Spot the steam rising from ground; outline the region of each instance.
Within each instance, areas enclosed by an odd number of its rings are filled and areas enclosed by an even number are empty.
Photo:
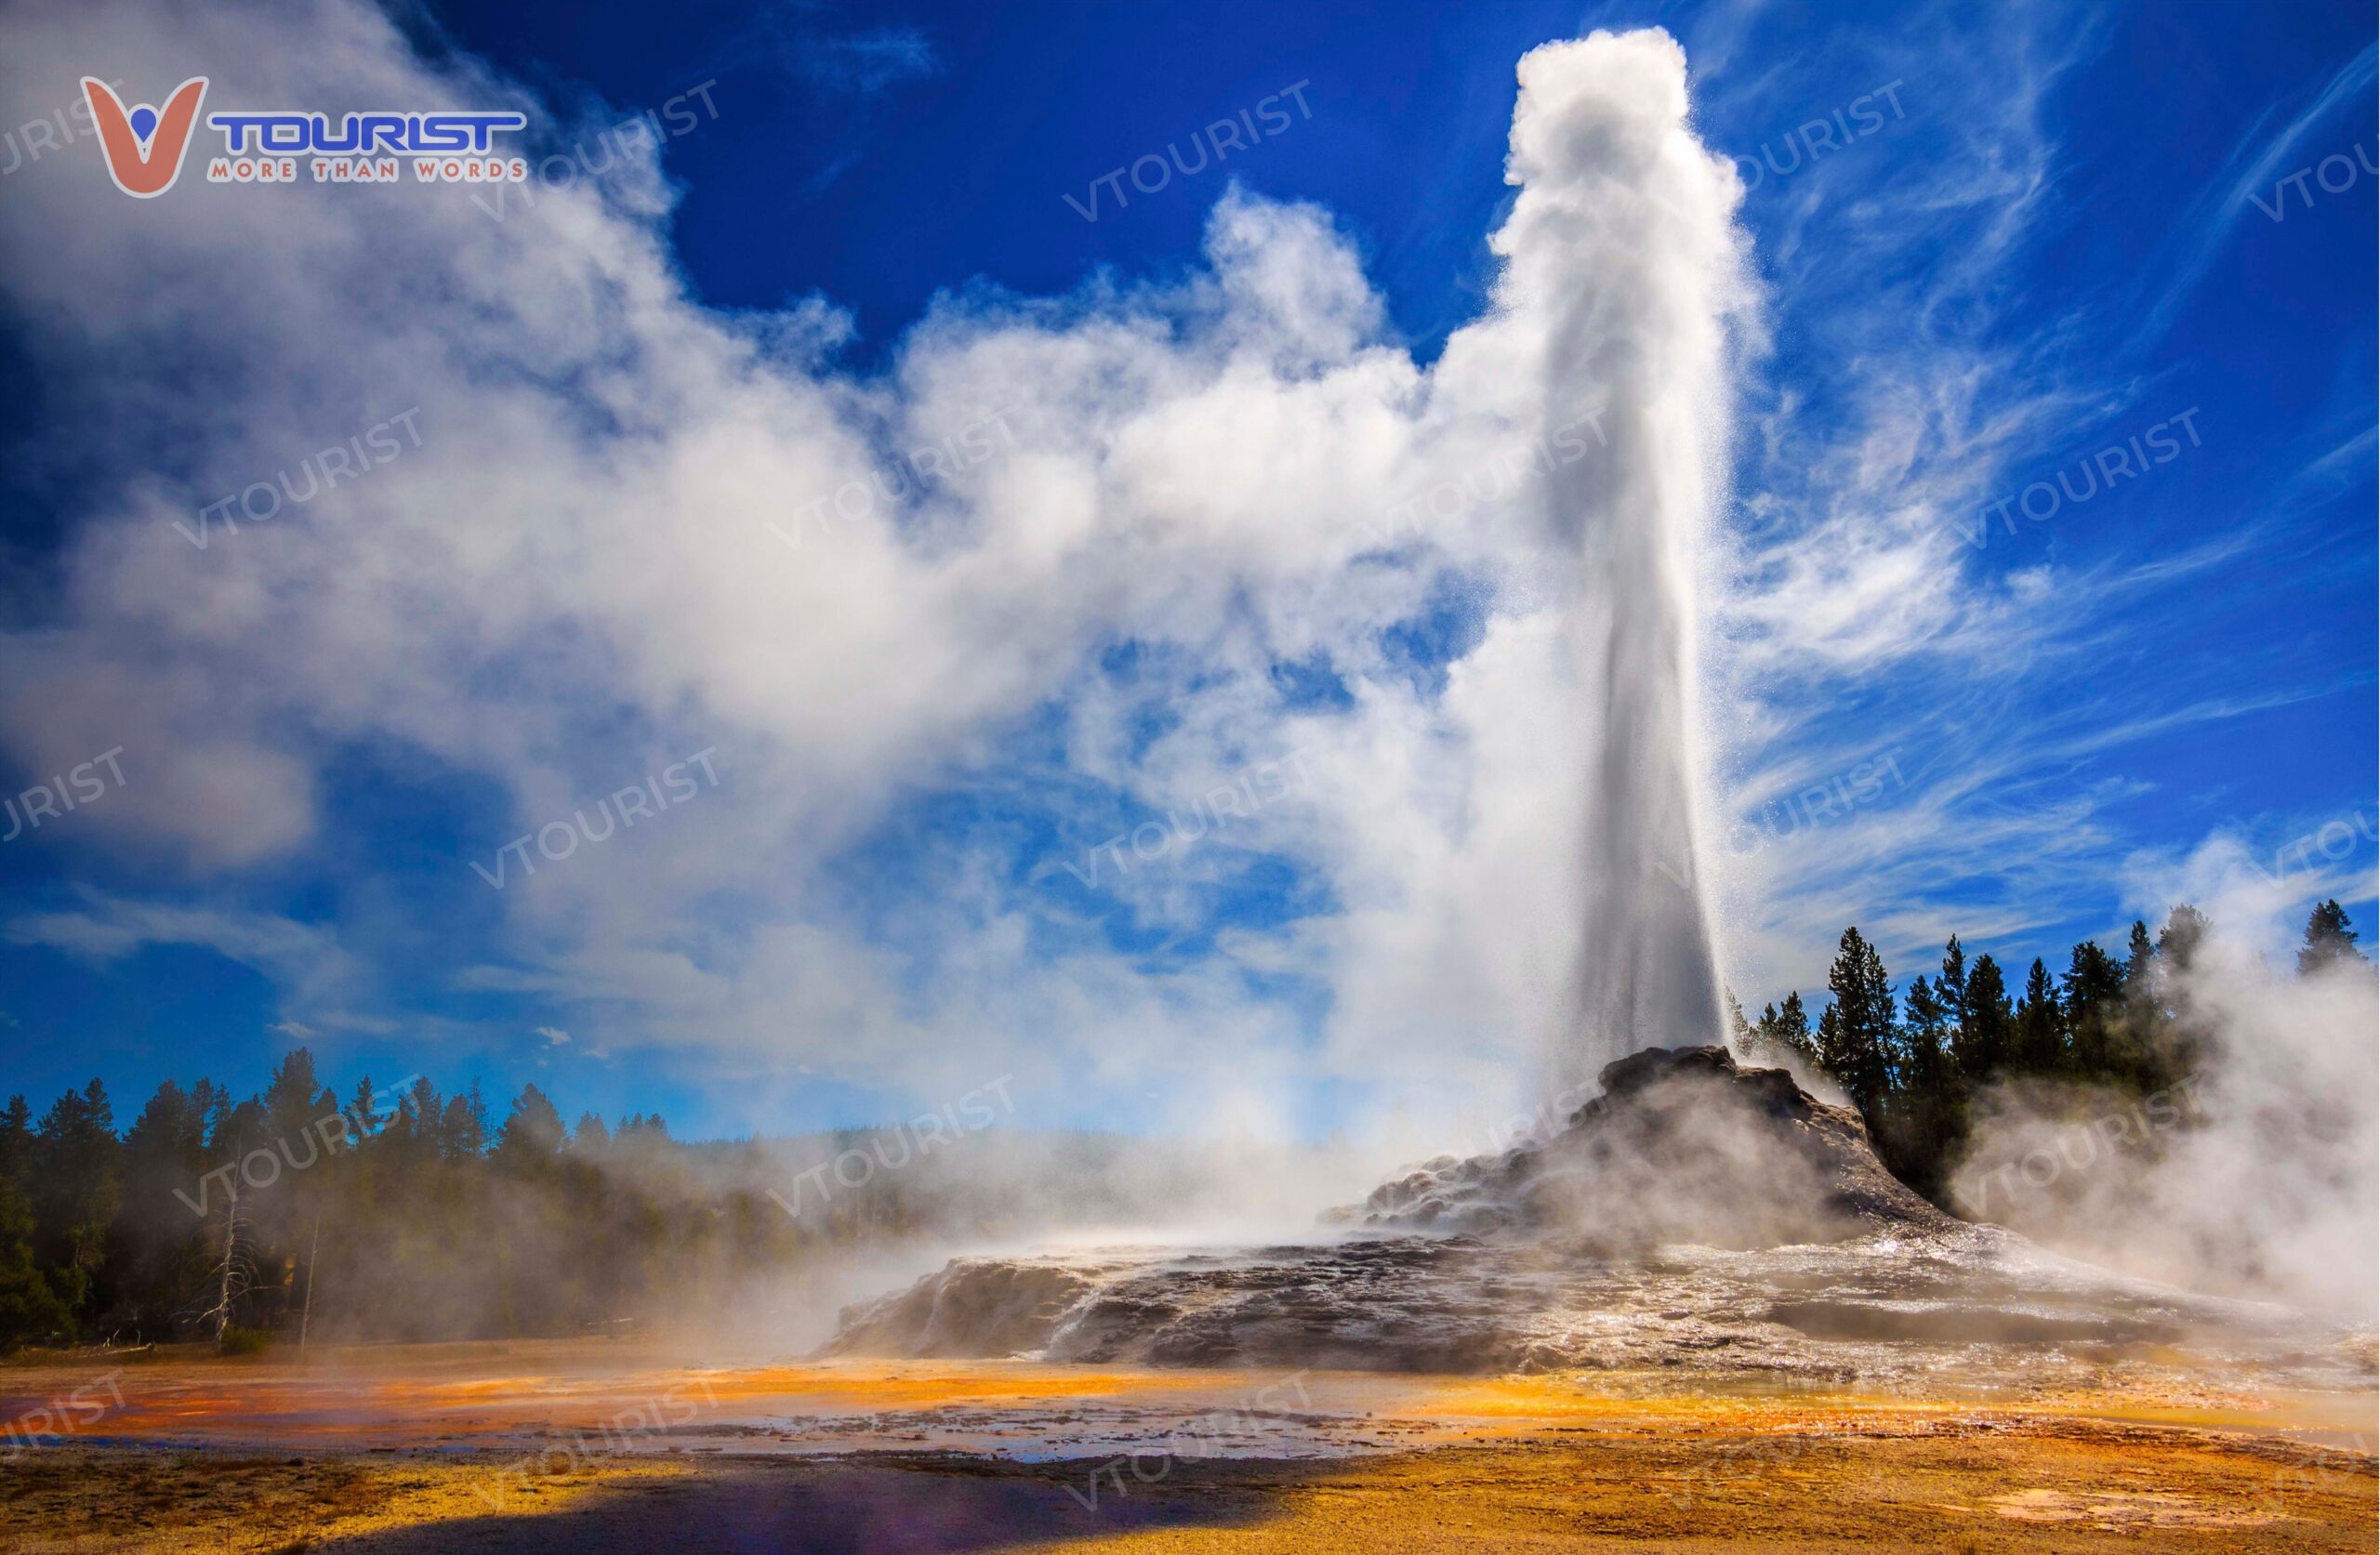
[[[2213,1044],[2200,1076],[2142,1103],[2109,1093],[2003,1091],[1989,1104],[1951,1192],[1967,1211],[2110,1268],[2194,1289],[2250,1296],[2369,1320],[2380,1287],[2380,1135],[2375,1135],[2374,981],[2370,964],[2341,964],[2305,978],[2279,975],[2238,936],[2216,934],[2174,987],[2176,1004]]]
[[[1314,1205],[1364,1191],[1376,1170],[1377,1141],[1294,1145],[1247,1135],[1192,1140],[988,1129],[929,1146],[893,1127],[783,1141],[721,1153],[709,1172],[713,1191],[756,1195],[802,1231],[832,1239],[799,1261],[751,1279],[713,1312],[685,1316],[714,1333],[732,1323],[732,1338],[767,1350],[809,1349],[829,1338],[841,1308],[899,1287],[941,1266],[955,1249],[978,1257],[1132,1245],[1204,1245],[1312,1235]]]
[[[1607,1366],[1899,1380],[1958,1372],[2003,1387],[2056,1387],[2083,1371],[2136,1377],[2174,1365],[2185,1352],[2262,1384],[2362,1387],[2370,1374],[2369,1338],[2270,1306],[2186,1296],[2050,1256],[2001,1228],[1965,1225],[1928,1205],[1882,1168],[1857,1113],[1818,1102],[1776,1069],[1739,1070],[1724,1048],[1646,1049],[1604,1069],[1604,1092],[1556,1135],[1495,1157],[1434,1162],[1342,1214],[1362,1235],[1259,1248],[1106,1248],[1025,1257],[966,1258],[849,1312],[833,1351],[906,1356],[1032,1355],[1069,1362],[1489,1372]]]

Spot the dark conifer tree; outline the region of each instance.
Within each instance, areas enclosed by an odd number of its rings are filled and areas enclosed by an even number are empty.
[[[2186,903],[2175,906],[2156,937],[2153,984],[2154,1011],[2148,1029],[2152,1042],[2151,1070],[2160,1077],[2152,1088],[2161,1088],[2197,1070],[2214,1036],[2210,1019],[2195,1008],[2190,973],[2212,929],[2211,921],[2196,907]]]
[[[2064,1014],[2043,961],[2036,957],[2029,973],[2026,990],[2016,1008],[2014,1066],[2021,1073],[2043,1077],[2064,1070],[2067,1053]]]
[[[1967,976],[1963,1019],[1955,1055],[1962,1072],[1971,1083],[1986,1082],[2003,1074],[2013,1061],[2016,1034],[2015,1016],[2000,966],[1994,957],[1986,953],[1977,957]]]
[[[445,1106],[429,1077],[416,1075],[410,1086],[399,1092],[394,1108],[387,1113],[383,1133],[389,1143],[388,1157],[394,1175],[427,1180],[426,1167],[438,1158],[438,1130]]]
[[[1756,1037],[1746,1018],[1740,1004],[1731,988],[1722,989],[1730,1047],[1739,1053],[1749,1055],[1755,1049]]]
[[[1967,992],[1969,974],[1964,949],[1957,936],[1952,934],[1946,944],[1935,993],[1943,1008],[1948,1024],[1948,1043],[1954,1056],[1964,1051],[1969,1042],[1967,1013]]]
[[[2130,1061],[2133,1080],[2145,1092],[2162,1089],[2179,1077],[2176,1041],[2166,996],[2167,973],[2145,922],[2136,919],[2130,929],[2125,964],[2122,973],[2123,1048]]]
[[[13,1180],[0,1176],[0,1353],[26,1344],[57,1341],[73,1336],[74,1317],[52,1289],[37,1265],[33,1242],[33,1226],[31,1207]]]
[[[2361,962],[2366,959],[2356,946],[2359,936],[2340,903],[2334,898],[2319,904],[2310,915],[2297,958],[2297,969],[2301,977],[2331,966],[2349,962]]]
[[[714,1314],[729,1302],[731,1279],[773,1291],[820,1238],[899,1234],[921,1224],[919,1176],[888,1168],[838,1189],[834,1224],[797,1225],[752,1184],[787,1181],[785,1163],[760,1152],[735,1163],[723,1146],[680,1146],[658,1114],[636,1114],[622,1151],[591,1115],[566,1143],[559,1112],[536,1087],[524,1087],[492,1150],[486,1147],[473,1094],[443,1099],[425,1077],[390,1098],[362,1083],[346,1120],[303,1053],[289,1055],[259,1095],[236,1101],[212,1084],[162,1085],[120,1142],[102,1087],[69,1092],[34,1127],[24,1105],[0,1112],[0,1155],[42,1191],[38,1219],[10,1173],[0,1173],[0,1347],[97,1333],[158,1340],[217,1338],[236,1348],[261,1339],[419,1339],[617,1331],[649,1321]],[[933,1194],[959,1193],[935,1155]]]
[[[1808,1021],[1798,991],[1790,992],[1781,1005],[1767,1005],[1753,1030],[1755,1050],[1764,1057],[1780,1060],[1791,1054],[1805,1064],[1816,1065],[1817,1059]]]
[[[350,1132],[359,1143],[379,1132],[386,1121],[380,1114],[380,1097],[370,1076],[366,1075],[360,1079],[353,1094],[345,1110]]]
[[[1838,1064],[1848,1064],[1851,1054],[1844,1034],[1844,1027],[1838,1004],[1831,1003],[1822,1008],[1814,1032],[1813,1046],[1820,1067],[1848,1088],[1842,1071],[1837,1068]]]
[[[574,1156],[589,1161],[599,1160],[608,1153],[611,1140],[609,1133],[602,1118],[592,1112],[584,1112],[574,1127],[568,1149]]]
[[[50,1286],[79,1318],[88,1317],[103,1297],[97,1281],[103,1264],[107,1234],[120,1204],[120,1145],[113,1133],[112,1110],[101,1082],[96,1079],[81,1091],[66,1091],[43,1117],[34,1134],[32,1181],[35,1250],[49,1276]]]
[[[276,1139],[289,1138],[306,1130],[319,1114],[314,1110],[320,1089],[310,1050],[301,1047],[289,1053],[276,1068],[261,1100],[264,1105],[266,1133]]]
[[[145,1332],[169,1332],[175,1314],[199,1283],[206,1265],[205,1212],[221,1189],[201,1181],[206,1168],[205,1140],[212,1088],[204,1082],[191,1092],[167,1080],[146,1105],[124,1140],[121,1206],[111,1232],[109,1257],[120,1308]]]
[[[2136,988],[2145,988],[2153,980],[2155,969],[2155,949],[2144,920],[2135,919],[2130,929],[2122,980],[2127,992]]]
[[[1816,1049],[1803,1000],[1797,990],[1789,991],[1779,1008],[1777,1031],[1778,1043],[1808,1061],[1816,1062]]]
[[[1878,954],[1855,928],[1846,929],[1828,977],[1835,1019],[1831,1035],[1822,1018],[1818,1056],[1874,1128],[1891,1080],[1891,1063],[1897,1043],[1894,994]]]
[[[1887,1110],[1887,1162],[1902,1179],[1930,1196],[1938,1196],[1950,1146],[1959,1131],[1961,1112],[1954,1087],[1954,1070],[1948,1047],[1950,1031],[1949,1011],[1934,985],[1922,975],[1912,980],[1904,996],[1901,1044],[1904,1056]]]
[[[12,1095],[5,1110],[0,1110],[0,1179],[11,1184],[29,1198],[33,1155],[33,1132],[32,1115],[25,1097],[21,1094]]]
[[[439,1156],[449,1164],[475,1158],[483,1153],[489,1141],[490,1119],[476,1079],[469,1092],[449,1098],[439,1119],[437,1134]]]
[[[527,1172],[549,1164],[561,1152],[565,1140],[565,1128],[559,1113],[549,1099],[534,1085],[524,1086],[500,1132],[493,1157],[509,1169]]]
[[[2208,917],[2193,905],[2183,903],[2174,907],[2159,934],[2156,948],[2161,963],[2174,974],[2185,973],[2193,966],[2197,953],[2211,928]]]
[[[2194,1074],[2209,1035],[2189,1006],[2188,969],[2210,932],[2205,916],[2184,903],[2174,908],[2153,943],[2144,921],[2132,924],[2122,962],[2091,941],[2074,946],[2061,988],[2041,959],[2032,961],[2022,997],[2012,1003],[2001,966],[1990,953],[1972,956],[1955,934],[1945,945],[1939,978],[1914,978],[1897,1006],[1878,952],[1855,928],[1846,929],[1828,978],[1832,995],[1809,1043],[1813,1063],[1842,1086],[1860,1111],[1887,1166],[1922,1192],[1937,1197],[1965,1143],[1975,1094],[2010,1077],[2112,1087],[2146,1097]],[[2307,966],[2356,954],[2353,929],[2334,903],[2323,904],[2307,927]],[[1786,1028],[1802,1029],[1797,998],[1767,1008],[1752,1029],[1752,1042],[1765,1049],[1790,1047]]]
[[[1902,1083],[1908,1088],[1938,1096],[1946,1087],[1950,1070],[1948,1054],[1949,1011],[1936,986],[1921,975],[1913,979],[1904,995],[1903,1038],[1907,1059]]]
[[[2067,1058],[2078,1077],[2094,1081],[2134,1076],[2138,1070],[2125,1040],[2122,969],[2096,942],[2086,941],[2072,947],[2069,968],[2064,975],[2061,1001],[2068,1034]]]

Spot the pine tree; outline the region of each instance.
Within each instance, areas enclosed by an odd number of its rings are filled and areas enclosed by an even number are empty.
[[[122,1152],[122,1201],[109,1238],[108,1263],[114,1272],[117,1312],[148,1333],[168,1333],[202,1280],[207,1262],[204,1219],[190,1207],[193,1201],[203,1208],[222,1195],[219,1185],[202,1182],[205,1172],[206,1085],[188,1093],[170,1079],[160,1086],[125,1137]]]
[[[436,1127],[440,1157],[451,1163],[478,1158],[484,1153],[489,1140],[490,1122],[479,1083],[475,1079],[469,1092],[449,1098]]]
[[[191,1101],[206,1137],[211,1139],[231,1103],[228,1089],[203,1076],[191,1089]]]
[[[729,1282],[779,1274],[816,1239],[760,1196],[723,1185],[775,1175],[779,1163],[728,1166],[717,1146],[681,1147],[657,1114],[635,1114],[622,1151],[590,1114],[565,1146],[559,1113],[536,1087],[524,1087],[493,1153],[470,1148],[483,1114],[471,1094],[443,1100],[426,1078],[403,1087],[389,1127],[357,1127],[355,1143],[317,1127],[337,1110],[305,1054],[290,1054],[261,1094],[241,1101],[210,1082],[163,1084],[119,1142],[103,1087],[70,1092],[35,1126],[23,1103],[0,1113],[0,1346],[96,1330],[159,1340],[209,1333],[228,1349],[244,1349],[254,1333],[397,1340],[575,1333],[592,1322],[682,1316],[718,1308]],[[851,1194],[842,1225],[883,1233],[921,1228],[924,1214],[914,1179]],[[357,1087],[358,1118],[388,1115],[376,1087]],[[29,1210],[13,1173],[38,1184],[41,1204]],[[86,1232],[104,1227],[95,1252]]]
[[[2123,1039],[2123,971],[2096,942],[2085,941],[2072,947],[2069,967],[2063,978],[2062,1004],[2068,1034],[2068,1056],[2074,1072],[2083,1080],[2097,1082],[2133,1075],[2136,1069]]]
[[[30,1206],[12,1180],[0,1176],[0,1354],[28,1343],[49,1341],[70,1336],[73,1328],[73,1313],[51,1289],[36,1264],[33,1245],[33,1223]]]
[[[2172,1085],[2198,1069],[2213,1040],[2212,1021],[2196,1008],[2190,973],[2212,929],[2210,920],[2195,907],[2186,903],[2172,908],[2154,942],[2150,980],[2133,1000],[2147,1052],[2142,1085],[2152,1091]]]
[[[1950,1155],[1961,1128],[1962,1111],[1953,1087],[1953,1066],[1946,1045],[1950,1034],[1950,1012],[1936,988],[1922,975],[1912,980],[1904,996],[1904,1019],[1901,1024],[1904,1059],[1887,1111],[1888,1165],[1908,1182],[1930,1196],[1938,1196]]]
[[[1855,928],[1846,929],[1828,977],[1835,1019],[1831,1038],[1822,1017],[1819,1060],[1874,1127],[1891,1080],[1890,1067],[1897,1038],[1894,994],[1878,954]]]
[[[260,1144],[277,1158],[267,1181],[243,1186],[245,1228],[258,1251],[260,1302],[271,1302],[277,1311],[296,1299],[299,1263],[305,1262],[326,1179],[317,1171],[330,1144],[312,1126],[329,1111],[321,1105],[322,1092],[310,1050],[300,1046],[287,1053],[275,1068],[264,1092],[252,1104]]]
[[[1964,950],[1958,937],[1954,934],[1947,941],[1935,992],[1944,1009],[1949,1025],[1948,1039],[1954,1053],[1964,1048],[1968,1038],[1967,1002],[1969,975]]]
[[[310,1050],[301,1047],[288,1053],[276,1068],[263,1097],[267,1131],[273,1139],[288,1139],[305,1131],[318,1114],[314,1109],[319,1088]]]
[[[1851,1055],[1844,1034],[1844,1030],[1838,1005],[1831,1003],[1821,1009],[1814,1035],[1814,1048],[1820,1068],[1841,1079],[1838,1064],[1848,1066]]]
[[[2339,903],[2334,899],[2319,903],[2309,917],[2297,958],[2297,972],[2303,977],[2333,965],[2367,960],[2357,947],[2359,936]]]
[[[2036,1075],[2050,1075],[2065,1068],[2066,1048],[2063,1013],[2045,965],[2038,956],[2031,965],[2025,992],[2016,1008],[2014,1066],[2020,1072]]]
[[[1949,1033],[1949,1009],[1936,988],[1922,975],[1912,980],[1904,995],[1903,1031],[1909,1068],[1902,1081],[1909,1088],[1938,1095],[1946,1086],[1950,1071],[1945,1041]]]
[[[1739,1002],[1730,988],[1723,988],[1729,1045],[1738,1053],[1749,1055],[1755,1049],[1755,1036],[1747,1021]]]
[[[2184,903],[2175,906],[2169,913],[2167,922],[2159,933],[2156,948],[2160,962],[2173,974],[2187,972],[2194,964],[2197,954],[2211,929],[2210,920],[2194,905]]]
[[[1791,1056],[1811,1066],[1817,1062],[1808,1022],[1798,991],[1789,992],[1781,1008],[1776,1004],[1767,1005],[1753,1028],[1753,1052],[1759,1056],[1781,1061]]]
[[[2121,975],[2121,1003],[2122,1048],[2127,1056],[2135,1083],[2145,1091],[2160,1090],[2179,1078],[2172,1060],[2176,1047],[2165,1004],[2165,972],[2144,920],[2135,920],[2129,930],[2125,961]]]
[[[2126,960],[2122,979],[2126,991],[2149,987],[2155,974],[2155,949],[2144,921],[2135,919],[2129,932]]]
[[[510,1171],[524,1172],[551,1161],[563,1147],[565,1132],[561,1115],[549,1098],[534,1085],[526,1085],[514,1102],[493,1152],[493,1158]]]
[[[1963,1019],[1953,1050],[1960,1070],[1970,1083],[1982,1083],[1996,1077],[2011,1064],[2015,1039],[2015,1018],[1999,964],[1989,953],[1977,956],[1966,977]]]
[[[588,1160],[600,1160],[608,1153],[611,1142],[610,1135],[602,1118],[591,1111],[585,1111],[574,1127],[568,1148],[573,1156]]]
[[[374,1082],[366,1075],[360,1079],[350,1099],[344,1110],[351,1134],[360,1142],[372,1137],[381,1130],[385,1121],[380,1115],[380,1100]]]
[[[20,1193],[29,1194],[33,1157],[33,1132],[30,1109],[23,1094],[11,1096],[5,1110],[0,1110],[0,1179],[16,1187]]]
[[[89,1315],[103,1298],[98,1283],[104,1258],[107,1234],[120,1205],[120,1146],[114,1135],[112,1108],[101,1082],[95,1079],[80,1092],[67,1091],[44,1116],[34,1135],[33,1187],[35,1251],[49,1276],[50,1286],[80,1317]]]
[[[1780,1008],[1777,1027],[1777,1039],[1778,1043],[1808,1062],[1816,1062],[1816,1050],[1803,1001],[1797,990],[1789,991]]]

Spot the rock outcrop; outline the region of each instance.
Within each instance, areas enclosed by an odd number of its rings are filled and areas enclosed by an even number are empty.
[[[1951,1220],[1890,1175],[1876,1156],[1858,1114],[1817,1100],[1781,1069],[1740,1068],[1726,1048],[1646,1048],[1603,1068],[1602,1091],[1550,1138],[1520,1144],[1500,1155],[1430,1161],[1376,1190],[1362,1206],[1331,1213],[1335,1223],[1376,1229],[1582,1236],[1616,1253],[1640,1252],[1674,1242],[1739,1249],[1839,1240],[1897,1226],[1938,1229]]]

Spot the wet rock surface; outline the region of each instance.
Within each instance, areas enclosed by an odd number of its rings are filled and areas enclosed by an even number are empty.
[[[2368,1373],[2368,1343],[2275,1307],[2206,1298],[2123,1278],[2047,1253],[2002,1228],[1966,1224],[1936,1209],[1882,1168],[1857,1114],[1817,1100],[1779,1070],[1740,1068],[1723,1048],[1641,1051],[1605,1068],[1603,1093],[1552,1135],[1493,1156],[1427,1162],[1325,1220],[1333,1232],[1315,1245],[1225,1250],[1123,1249],[1039,1257],[959,1259],[907,1289],[849,1310],[826,1353],[962,1358],[1022,1355],[1064,1363],[1274,1366],[1478,1374],[1584,1368],[1670,1367],[1892,1378],[1979,1364],[2019,1380],[2030,1364],[2116,1364],[2188,1351],[2317,1384]]]
[[[1957,1223],[1892,1177],[1876,1157],[1858,1114],[1817,1100],[1781,1069],[1742,1069],[1723,1047],[1647,1048],[1606,1066],[1599,1077],[1603,1089],[1550,1138],[1466,1161],[1440,1157],[1376,1190],[1361,1206],[1326,1218],[1374,1229],[1567,1234],[1602,1243],[1613,1253],[1640,1252],[1674,1242],[1742,1249],[1842,1239],[1890,1229],[1944,1230]]]

